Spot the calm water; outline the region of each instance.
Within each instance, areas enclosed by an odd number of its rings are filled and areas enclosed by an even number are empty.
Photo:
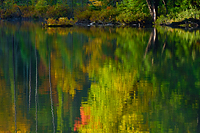
[[[196,133],[200,132],[200,31],[187,31],[167,28],[147,29],[123,28],[80,28],[76,27],[72,28],[58,28],[44,29],[37,23],[24,22],[18,23],[1,22],[0,27],[0,132],[18,132],[22,133],[37,132],[58,132],[69,133],[73,132],[94,133],[150,133]]]

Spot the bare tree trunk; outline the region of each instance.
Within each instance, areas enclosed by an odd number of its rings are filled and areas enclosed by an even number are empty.
[[[153,4],[153,10],[152,8],[153,12],[153,21],[155,22],[157,17],[156,8],[155,4],[154,6]]]
[[[146,0],[150,13],[150,14],[153,18],[153,16],[152,6],[150,0]]]
[[[156,21],[157,15],[156,6],[156,2],[154,0],[150,1],[152,0],[146,0],[150,13],[151,16],[154,22]]]
[[[162,0],[162,1],[164,5],[166,10],[166,14],[168,14],[168,11],[167,6],[165,1],[167,0]]]

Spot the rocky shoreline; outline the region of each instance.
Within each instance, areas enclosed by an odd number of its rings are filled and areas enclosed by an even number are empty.
[[[96,22],[86,21],[79,21],[74,24],[78,26],[91,27],[93,26],[98,27],[103,27],[101,26],[106,27],[116,27],[127,26],[141,28],[152,27],[153,25],[151,21],[147,22],[137,21],[129,23],[112,22],[104,22],[100,21]]]

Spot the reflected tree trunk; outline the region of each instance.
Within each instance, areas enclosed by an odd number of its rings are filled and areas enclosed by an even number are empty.
[[[63,110],[62,112],[63,108],[63,93],[62,89],[64,84],[64,76],[62,76],[62,86],[57,87],[58,96],[59,104],[57,107],[57,125],[56,123],[57,127],[57,131],[58,129],[61,133],[63,129],[63,116],[62,118]],[[64,73],[64,69],[62,67],[62,75]]]
[[[52,119],[53,129],[53,133],[55,133],[55,125],[54,114],[53,103],[52,94],[52,90],[51,77],[51,54],[49,54],[49,79],[50,93],[50,97],[51,107]]]
[[[58,115],[57,129],[60,129],[61,132],[63,132],[63,91],[62,90],[64,86],[64,69],[65,71],[64,67],[65,69],[64,59],[62,59],[62,84],[61,88],[58,88],[58,92],[59,102],[58,112],[60,113],[57,113]]]
[[[38,119],[37,108],[38,102],[37,104],[38,100],[37,97],[38,99],[38,91],[37,93],[38,89],[37,87],[38,81],[37,83],[37,78],[38,74],[37,76],[38,71],[37,68],[38,64],[37,59],[36,44],[36,39],[35,41],[35,51],[36,65],[36,81],[35,94],[35,115],[36,119],[35,117],[36,121],[36,130],[35,128],[36,132],[37,133],[38,127],[37,128],[38,124]]]
[[[164,45],[163,43],[162,54],[163,54],[165,48],[167,43],[167,36],[166,34]]]
[[[30,64],[29,69],[29,82],[28,80],[29,84],[28,82],[29,86],[29,110],[30,112],[31,102],[31,74],[32,76],[31,69],[31,65],[32,65],[31,61],[32,63],[31,58],[31,52],[32,54],[31,50],[32,52],[31,45],[32,44],[28,43],[30,47],[30,57],[29,62],[30,60],[29,66]]]
[[[145,51],[144,58],[145,59],[148,52],[152,44],[155,45],[156,39],[156,35],[157,37],[156,33],[157,35],[156,28],[154,28],[150,35],[148,43]]]
[[[156,28],[154,28],[150,35],[148,43],[144,54],[144,59],[145,59],[148,52],[151,46],[155,46],[156,40],[157,35]],[[151,62],[153,66],[154,59],[152,58]]]
[[[150,46],[151,46],[151,41],[153,37],[153,32],[151,32],[147,46],[145,51],[144,58],[146,58],[146,55],[148,51]]]
[[[153,31],[153,45],[155,45],[157,34],[156,28],[154,28]]]
[[[200,113],[200,103],[197,111],[197,133],[199,133],[200,131],[200,117],[199,119]]]
[[[30,56],[30,61],[29,74],[29,109],[30,111],[31,101],[31,58]]]
[[[29,63],[27,62],[27,65],[26,65],[26,83],[25,84],[26,84],[26,98],[27,98],[26,101],[27,101],[27,109],[28,109],[27,111],[29,110],[29,102],[28,102],[29,101],[29,66],[28,67]],[[28,100],[27,100],[28,99]]]
[[[16,63],[15,60],[15,47],[14,36],[13,34],[12,40],[13,48],[12,46],[13,52],[13,79],[14,83],[13,81],[14,87],[13,86],[14,96],[14,117],[15,129],[15,133],[17,133],[17,118],[16,103],[16,79],[15,75],[16,77],[15,63]]]

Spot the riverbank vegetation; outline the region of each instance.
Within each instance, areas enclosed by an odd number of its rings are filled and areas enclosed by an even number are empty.
[[[0,19],[11,19],[16,18],[31,19],[50,18],[57,19],[57,21],[59,17],[66,17],[75,19],[79,24],[83,23],[92,24],[90,25],[97,24],[129,24],[134,25],[139,23],[140,25],[147,24],[153,22],[157,24],[164,24],[181,21],[189,18],[193,18],[196,20],[200,19],[200,0],[139,0],[103,0],[99,1],[95,0],[53,0],[20,0],[22,1],[16,0],[0,0]]]

